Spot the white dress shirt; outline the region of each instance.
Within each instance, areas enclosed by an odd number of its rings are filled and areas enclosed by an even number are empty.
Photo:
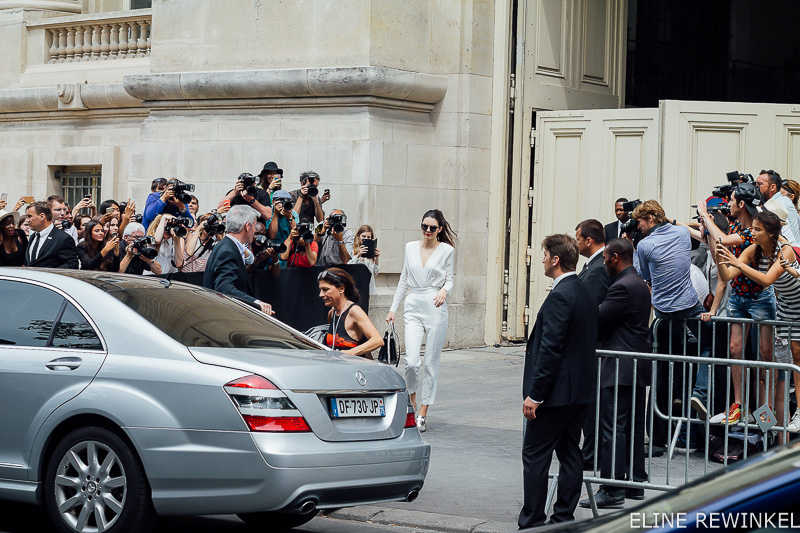
[[[561,275],[554,279],[552,290],[554,290],[559,282],[565,278],[572,275],[577,275],[576,272],[572,271],[573,272],[568,272]]]
[[[45,241],[53,230],[54,226],[52,223],[50,225],[40,232],[38,232],[39,235],[38,241],[36,245],[36,249],[30,251],[30,255],[31,261],[38,259],[38,255]],[[37,232],[33,232],[30,238],[30,242],[33,242],[34,236]]]

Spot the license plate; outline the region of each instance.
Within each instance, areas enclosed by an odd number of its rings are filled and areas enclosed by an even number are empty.
[[[381,397],[369,397],[365,398],[361,397],[344,397],[340,398],[331,398],[332,418],[355,417],[385,417],[385,412],[384,399]]]

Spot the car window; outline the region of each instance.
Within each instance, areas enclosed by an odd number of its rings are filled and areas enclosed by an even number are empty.
[[[322,350],[319,346],[302,338],[287,327],[265,317],[254,310],[213,292],[184,285],[172,284],[169,288],[162,286],[150,288],[136,288],[108,291],[111,295],[117,298],[175,340],[188,347],[255,348]]]
[[[4,316],[0,323],[0,345],[39,347],[45,347],[52,331],[54,323],[64,301],[63,297],[53,291],[34,284],[4,280],[0,280],[0,293],[3,297]]]
[[[59,321],[54,331],[52,343],[53,347],[78,349],[97,350],[103,350],[102,344],[95,331],[85,318],[71,303],[67,303],[64,312]]]

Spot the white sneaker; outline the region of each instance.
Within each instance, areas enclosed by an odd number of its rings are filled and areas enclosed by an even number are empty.
[[[800,408],[797,408],[787,428],[788,431],[792,433],[796,433],[800,432]]]
[[[426,418],[423,416],[417,416],[416,419],[416,423],[417,427],[420,432],[425,432],[426,430]]]

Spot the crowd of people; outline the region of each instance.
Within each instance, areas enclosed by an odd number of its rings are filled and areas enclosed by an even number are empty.
[[[740,366],[731,366],[730,377],[709,371],[709,365],[701,364],[688,377],[691,393],[688,406],[669,404],[671,398],[682,398],[681,381],[665,361],[656,365],[655,391],[650,390],[652,361],[596,356],[596,349],[651,353],[655,336],[659,353],[742,359],[752,344],[752,355],[763,361],[800,364],[800,328],[790,324],[800,322],[800,211],[800,183],[784,179],[774,170],[763,170],[755,177],[737,172],[728,174],[728,184],[716,188],[710,198],[698,201],[696,221],[683,222],[669,217],[656,200],[630,202],[624,197],[615,202],[616,221],[605,225],[594,219],[582,221],[571,235],[551,235],[542,242],[544,274],[553,279],[553,287],[542,305],[528,341],[523,384],[523,413],[527,420],[523,448],[525,500],[519,519],[520,528],[542,525],[547,518],[544,506],[550,464],[554,451],[560,462],[558,493],[550,522],[572,521],[576,506],[590,507],[589,499],[579,501],[582,471],[599,469],[601,478],[632,482],[648,481],[645,465],[645,419],[654,397],[658,412],[690,417],[735,429],[744,421],[754,422],[751,412],[764,403],[774,411],[777,421],[790,434],[800,433],[800,408],[786,421],[783,412],[793,413],[784,402],[790,379],[800,384],[800,374],[787,372],[753,372],[758,395],[752,393]],[[593,496],[598,508],[618,507],[628,499],[644,499],[643,489],[614,484],[601,486]],[[649,451],[655,456],[664,453],[670,431],[667,420],[653,416]],[[715,404],[726,400],[725,388],[731,388],[730,405],[713,417],[710,389],[716,384]],[[723,323],[711,319],[725,316],[759,322],[778,319],[782,325]],[[579,254],[588,259],[581,272],[575,273]],[[679,435],[679,446],[698,447],[683,435]],[[800,388],[795,387],[795,398],[800,405]]]
[[[138,275],[158,275],[178,273],[203,273],[203,285],[238,299],[268,314],[274,314],[271,305],[255,298],[249,274],[258,270],[267,270],[270,276],[278,277],[282,269],[319,267],[325,269],[318,275],[319,295],[328,311],[329,330],[323,340],[328,346],[351,354],[369,357],[385,342],[360,305],[361,298],[352,276],[342,269],[342,265],[364,264],[369,273],[369,294],[377,294],[375,277],[379,272],[380,253],[375,230],[367,223],[350,230],[347,215],[339,208],[326,213],[324,207],[332,198],[330,189],[320,190],[321,175],[312,171],[302,172],[296,190],[283,190],[283,170],[272,160],[257,175],[241,173],[228,191],[208,213],[200,209],[201,201],[192,194],[194,186],[176,179],[155,178],[140,214],[133,199],[121,202],[111,199],[97,205],[89,193],[72,207],[61,196],[53,195],[40,202],[23,196],[10,210],[4,195],[0,203],[0,266],[82,269]],[[455,234],[439,210],[431,210],[422,215],[422,240],[407,244],[404,267],[387,322],[394,322],[395,313],[409,288],[405,309],[407,363],[406,376],[415,410],[417,389],[421,389],[421,404],[416,425],[425,432],[427,412],[435,397],[439,363],[448,321],[446,299],[453,286]],[[426,345],[424,370],[420,368],[422,344]]]

